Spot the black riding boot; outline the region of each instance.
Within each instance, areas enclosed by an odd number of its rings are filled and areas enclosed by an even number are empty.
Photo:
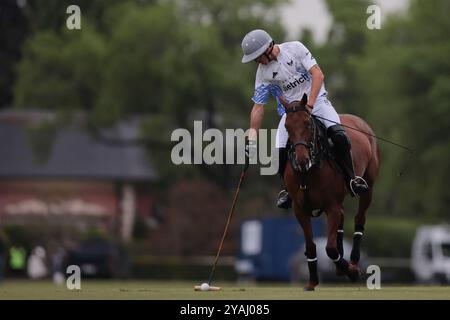
[[[277,202],[276,204],[278,208],[287,209],[291,208],[292,204],[292,202],[286,189],[285,187],[284,189],[279,192]],[[286,162],[288,158],[287,152],[287,148],[279,148],[279,162],[278,173],[282,179],[283,181],[284,179],[284,173],[286,165]]]
[[[336,157],[336,161],[342,170],[345,178],[347,188],[348,188],[352,197],[358,196],[364,192],[368,191],[369,188],[365,180],[361,177],[355,175],[354,168],[351,151],[351,145],[349,140],[342,126],[338,124],[339,125],[334,125],[328,128],[327,132],[332,141],[334,145]]]

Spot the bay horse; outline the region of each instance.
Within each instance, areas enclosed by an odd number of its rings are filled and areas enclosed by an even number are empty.
[[[378,175],[380,163],[380,150],[376,139],[371,128],[365,121],[358,117],[350,114],[340,115],[340,120],[352,145],[352,156],[356,175],[363,177],[369,186],[369,190],[360,196],[358,211],[354,219],[353,245],[349,263],[344,259],[343,242],[344,211],[343,206],[344,199],[349,192],[342,174],[333,160],[332,152],[326,154],[328,139],[324,130],[325,139],[320,139],[319,134],[320,122],[306,110],[306,94],[302,100],[288,103],[284,98],[280,99],[286,111],[286,117],[285,126],[288,132],[291,149],[290,155],[283,177],[292,202],[295,215],[304,232],[309,274],[309,281],[305,287],[304,291],[312,291],[319,283],[317,268],[317,260],[316,247],[313,240],[311,221],[314,212],[326,212],[327,222],[327,240],[326,251],[329,258],[334,261],[337,275],[345,275],[352,281],[357,281],[360,273],[358,265],[360,257],[360,244],[363,236],[366,214],[372,199],[373,186]],[[352,131],[349,127],[357,129]]]

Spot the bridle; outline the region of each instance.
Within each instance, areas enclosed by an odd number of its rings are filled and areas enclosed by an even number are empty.
[[[315,124],[310,113],[304,104],[294,105],[292,108],[285,108],[286,117],[288,113],[294,113],[300,111],[307,112],[309,116],[310,128],[312,131],[311,137],[313,138],[308,142],[304,140],[300,140],[293,142],[292,146],[293,146],[295,153],[295,147],[300,145],[308,149],[309,157],[307,165],[304,169],[297,163],[296,156],[294,159],[294,163],[297,168],[293,168],[302,172],[306,172],[311,168],[314,163],[316,155],[317,155],[315,142],[317,141],[317,129]]]

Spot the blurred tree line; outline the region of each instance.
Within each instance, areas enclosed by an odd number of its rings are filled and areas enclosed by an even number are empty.
[[[5,106],[12,104],[17,108],[37,108],[51,110],[58,114],[58,121],[45,124],[35,132],[47,137],[69,122],[79,110],[86,114],[85,129],[101,139],[100,130],[130,116],[138,116],[141,120],[141,142],[148,149],[149,158],[158,168],[161,189],[164,193],[177,181],[185,179],[205,179],[231,192],[238,178],[239,166],[174,166],[170,160],[170,133],[177,128],[192,129],[194,120],[203,120],[203,128],[248,128],[256,65],[242,65],[240,43],[245,33],[254,28],[266,28],[279,43],[285,39],[285,33],[274,8],[286,2],[281,0],[200,0],[136,1],[100,0],[96,1],[40,0],[31,1],[23,8],[17,8],[12,0],[2,2],[2,28],[0,40],[7,43],[2,49],[1,63],[4,70],[0,76],[0,102]],[[425,219],[448,218],[447,210],[450,206],[450,189],[446,186],[450,174],[450,141],[447,132],[450,127],[450,60],[450,21],[447,16],[450,11],[449,0],[412,1],[406,14],[384,17],[381,30],[370,30],[366,27],[368,0],[326,0],[334,22],[325,43],[314,43],[308,30],[297,37],[310,48],[324,71],[330,99],[340,113],[353,113],[366,119],[378,135],[413,148],[416,152],[412,156],[394,146],[380,142],[382,154],[381,173],[376,185],[376,192],[370,214],[416,216]],[[275,211],[273,202],[281,182],[278,177],[259,176],[254,167],[243,193],[255,212]],[[82,29],[78,31],[67,30],[65,23],[68,16],[66,9],[69,4],[79,4],[82,14]],[[264,128],[276,128],[278,120],[273,100],[266,109]]]

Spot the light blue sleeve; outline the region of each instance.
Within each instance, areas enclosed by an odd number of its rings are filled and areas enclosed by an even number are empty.
[[[255,103],[260,104],[266,104],[268,101],[270,95],[271,95],[275,98],[281,97],[282,93],[282,92],[281,88],[277,85],[273,84],[261,84],[256,88],[253,96],[252,99]]]

